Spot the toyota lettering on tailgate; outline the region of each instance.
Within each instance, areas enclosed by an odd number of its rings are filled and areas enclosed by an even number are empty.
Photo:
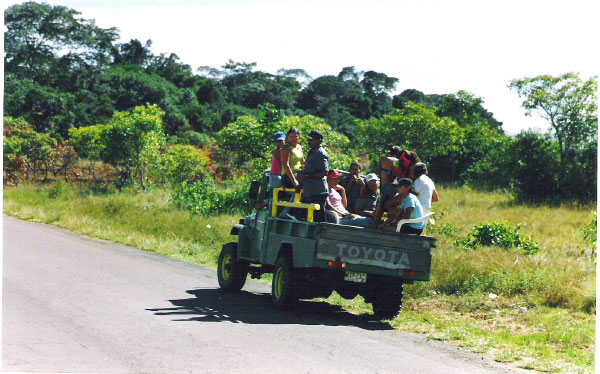
[[[319,249],[319,253],[317,253],[317,258],[332,259],[338,258],[347,261],[353,259],[358,263],[388,265],[387,267],[391,267],[397,269],[408,269],[410,266],[409,256],[406,252],[389,248],[386,249],[356,244],[350,244],[337,242],[326,240],[322,240],[322,245]]]

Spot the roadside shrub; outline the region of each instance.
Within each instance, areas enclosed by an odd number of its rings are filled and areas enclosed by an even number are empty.
[[[167,148],[166,152],[158,157],[156,162],[151,167],[151,173],[164,183],[172,185],[178,185],[184,183],[190,183],[202,178],[207,170],[208,157],[200,150],[193,146],[185,145],[175,145]]]
[[[50,198],[55,199],[63,195],[69,191],[70,190],[70,186],[69,185],[66,181],[62,180],[57,180],[57,181],[53,187],[49,190],[48,194]]]
[[[20,179],[23,179],[26,169],[26,164],[24,158],[12,155],[4,154],[3,172],[4,176],[4,184],[9,185],[17,185]]]
[[[225,192],[219,192],[211,177],[206,177],[191,184],[185,185],[177,190],[172,196],[172,203],[178,207],[190,211],[192,215],[211,215],[224,214],[236,212],[248,213],[253,208],[253,202],[250,201],[248,194],[249,182],[245,180],[240,180],[233,189]]]
[[[524,237],[521,232],[521,227],[519,223],[515,226],[503,221],[489,222],[473,227],[470,233],[463,238],[455,240],[455,245],[460,245],[472,248],[484,246],[495,246],[506,249],[515,247],[520,249],[526,254],[534,254],[540,251],[540,246],[532,239],[528,237]]]

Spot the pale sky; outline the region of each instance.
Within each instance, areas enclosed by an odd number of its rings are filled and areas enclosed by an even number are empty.
[[[548,129],[547,123],[537,117],[526,117],[516,93],[506,88],[511,79],[547,74],[556,75],[576,71],[585,79],[598,75],[600,68],[598,13],[600,2],[579,0],[562,1],[516,0],[492,1],[471,0],[369,1],[334,0],[296,1],[254,0],[136,0],[48,0],[48,4],[66,6],[80,11],[83,18],[92,19],[102,28],[115,27],[120,31],[122,43],[134,38],[143,42],[152,39],[152,53],[174,53],[195,71],[200,66],[220,67],[229,59],[240,62],[256,62],[258,70],[274,73],[281,68],[302,68],[314,78],[324,75],[337,75],[344,66],[354,66],[359,71],[374,70],[400,79],[395,94],[412,87],[427,94],[445,94],[464,90],[484,99],[484,107],[503,123],[504,130],[511,135],[529,128]],[[22,2],[9,0],[4,6]]]

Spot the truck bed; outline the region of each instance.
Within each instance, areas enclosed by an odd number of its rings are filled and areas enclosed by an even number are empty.
[[[265,217],[267,222],[264,237],[266,241],[265,251],[252,257],[266,264],[274,264],[279,249],[286,246],[293,248],[294,267],[327,267],[328,261],[343,262],[347,270],[358,271],[396,276],[404,276],[406,271],[412,271],[417,273],[411,277],[416,280],[428,280],[431,266],[431,249],[435,247],[435,238],[375,230],[352,226],[340,225],[328,223],[315,223],[275,218]]]

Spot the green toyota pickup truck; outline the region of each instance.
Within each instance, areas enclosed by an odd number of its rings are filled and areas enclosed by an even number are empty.
[[[435,246],[436,238],[366,229],[359,227],[311,221],[314,210],[323,209],[316,204],[300,204],[298,193],[294,201],[279,201],[280,188],[270,192],[266,174],[261,182],[253,181],[250,188],[251,199],[260,202],[271,196],[268,206],[240,220],[232,229],[232,234],[237,235],[239,240],[224,245],[219,256],[218,269],[218,281],[222,289],[235,292],[241,290],[249,273],[254,278],[259,278],[266,273],[273,273],[272,288],[272,303],[278,309],[291,308],[297,299],[308,299],[318,297],[328,297],[334,289],[344,298],[351,299],[360,293],[368,303],[372,304],[375,317],[379,319],[390,319],[396,316],[401,307],[404,284],[430,280],[431,250]],[[278,211],[286,206],[306,210],[307,220],[297,220],[278,218]]]

